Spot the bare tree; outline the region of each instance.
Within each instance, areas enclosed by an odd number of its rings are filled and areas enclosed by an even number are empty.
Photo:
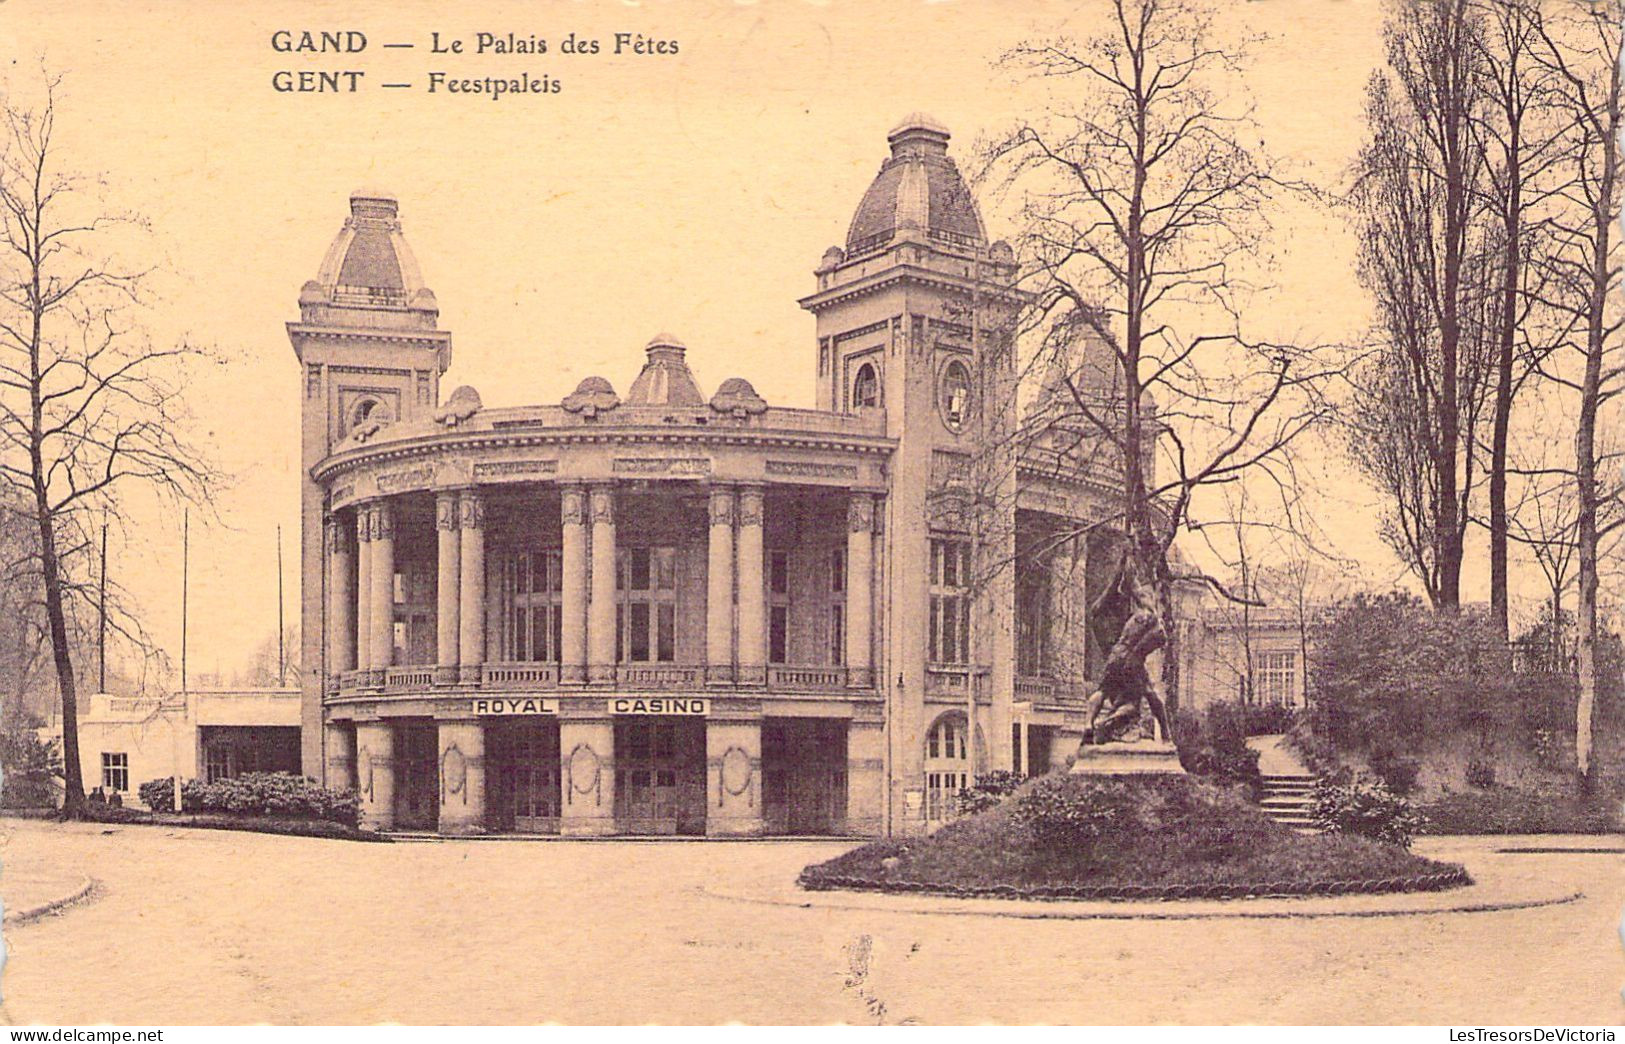
[[[1487,465],[1488,477],[1491,606],[1493,619],[1504,638],[1509,632],[1508,579],[1509,573],[1508,452],[1514,402],[1546,346],[1531,343],[1526,331],[1540,288],[1526,289],[1526,282],[1539,278],[1542,269],[1527,259],[1540,244],[1528,242],[1543,232],[1534,215],[1542,200],[1543,177],[1558,158],[1556,123],[1549,112],[1549,73],[1531,54],[1539,44],[1544,15],[1541,0],[1478,0],[1483,31],[1473,37],[1480,50],[1474,70],[1483,104],[1472,109],[1475,147],[1486,154],[1480,191],[1490,220],[1496,224],[1501,255],[1489,269],[1499,277],[1499,301],[1494,330],[1492,411]]]
[[[1352,459],[1385,493],[1384,537],[1421,581],[1436,608],[1459,606],[1464,541],[1475,478],[1475,435],[1491,382],[1494,320],[1489,273],[1499,246],[1480,220],[1485,153],[1473,130],[1485,125],[1482,56],[1485,50],[1482,12],[1472,0],[1398,0],[1385,28],[1387,64],[1372,76],[1365,112],[1370,135],[1357,160],[1353,198],[1362,242],[1360,273],[1377,306],[1379,351],[1359,379],[1353,412]]]
[[[1042,41],[1019,46],[1002,59],[1007,69],[1048,84],[1054,103],[1042,116],[1020,122],[989,147],[988,174],[1022,196],[1020,247],[1035,300],[1022,324],[1055,379],[1051,407],[1033,414],[1044,432],[1084,431],[1122,475],[1120,511],[1113,523],[1126,535],[1115,575],[1098,597],[1090,615],[1106,651],[1100,681],[1097,741],[1125,728],[1130,709],[1147,702],[1166,728],[1177,705],[1176,656],[1164,656],[1162,682],[1152,680],[1146,659],[1167,646],[1173,633],[1173,585],[1181,577],[1169,554],[1199,495],[1258,469],[1285,483],[1292,480],[1288,446],[1324,416],[1313,354],[1296,346],[1249,339],[1241,329],[1237,302],[1253,289],[1246,275],[1268,230],[1267,211],[1276,191],[1286,188],[1257,142],[1249,111],[1235,106],[1249,41],[1219,42],[1211,9],[1196,0],[1114,0],[1105,28],[1093,39]],[[1091,352],[1103,352],[1111,371],[1103,377],[1080,363]]]
[[[1548,590],[1547,605],[1552,622],[1553,655],[1557,653],[1564,617],[1563,596],[1574,581],[1573,568],[1576,548],[1575,529],[1577,510],[1577,492],[1571,469],[1550,459],[1560,448],[1548,431],[1531,432],[1521,453],[1515,453],[1510,471],[1521,487],[1518,498],[1509,514],[1509,532],[1512,540],[1528,548],[1543,576]]]
[[[1609,452],[1610,441],[1602,425],[1617,418],[1618,397],[1625,388],[1625,360],[1621,357],[1618,243],[1614,231],[1621,200],[1619,154],[1622,120],[1620,52],[1625,3],[1609,0],[1541,26],[1535,58],[1553,77],[1554,102],[1565,122],[1564,154],[1548,223],[1555,243],[1544,260],[1550,287],[1545,303],[1566,320],[1564,346],[1541,371],[1569,394],[1576,416],[1574,470],[1579,698],[1576,714],[1577,769],[1586,788],[1593,784],[1592,724],[1597,692],[1599,549],[1625,522],[1618,508],[1621,495],[1618,454]]]
[[[84,797],[77,733],[77,689],[70,624],[75,604],[93,596],[92,533],[106,511],[118,520],[121,506],[138,493],[185,500],[206,499],[215,473],[184,440],[186,416],[180,395],[188,363],[201,354],[189,345],[154,346],[142,329],[145,272],[120,261],[120,234],[139,225],[104,208],[101,181],[64,170],[56,140],[58,78],[47,78],[42,104],[31,108],[7,99],[0,110],[5,126],[0,155],[0,242],[7,260],[0,278],[0,474],[6,489],[23,497],[38,535],[35,554],[62,711],[65,782],[64,815],[82,814]]]

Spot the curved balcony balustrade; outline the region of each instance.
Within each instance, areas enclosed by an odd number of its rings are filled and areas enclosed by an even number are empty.
[[[352,670],[339,673],[328,685],[329,698],[380,697],[421,694],[550,690],[555,689],[589,691],[608,689],[639,691],[707,692],[722,689],[769,694],[873,697],[874,683],[872,672],[840,666],[771,665],[756,677],[719,682],[715,676],[708,679],[705,665],[664,663],[624,663],[616,666],[613,685],[560,684],[559,664],[543,662],[489,662],[478,666],[478,681],[458,682],[456,672],[427,665],[395,666],[382,670]]]

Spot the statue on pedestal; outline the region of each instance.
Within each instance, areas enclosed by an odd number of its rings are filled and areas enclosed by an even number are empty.
[[[1139,725],[1142,707],[1147,704],[1164,737],[1171,739],[1172,733],[1161,695],[1146,666],[1147,657],[1166,646],[1168,637],[1154,588],[1143,575],[1133,555],[1125,549],[1113,579],[1090,607],[1088,626],[1099,647],[1107,650],[1099,687],[1090,697],[1086,706],[1086,727],[1082,741],[1083,747],[1134,738],[1129,735]]]

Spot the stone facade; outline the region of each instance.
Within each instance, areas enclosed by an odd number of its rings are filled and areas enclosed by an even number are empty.
[[[452,344],[402,236],[393,198],[362,192],[288,331],[303,369],[303,571],[305,771],[361,793],[367,823],[391,829],[565,833],[910,834],[929,830],[976,768],[1049,769],[1075,748],[1093,660],[1083,616],[1109,537],[1077,530],[1110,509],[1110,475],[1036,472],[1006,448],[1015,393],[1009,328],[1022,301],[1010,248],[986,242],[974,202],[947,153],[948,133],[925,117],[911,117],[890,134],[890,153],[842,246],[826,251],[803,307],[812,314],[816,409],[773,406],[736,376],[706,399],[675,336],[657,335],[624,399],[606,378],[590,377],[557,405],[486,409],[471,388],[439,398]]]

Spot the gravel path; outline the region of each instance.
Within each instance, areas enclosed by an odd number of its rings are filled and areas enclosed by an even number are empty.
[[[1603,847],[1596,838],[1428,839],[1418,850],[1540,887],[1584,891],[1579,902],[1530,910],[1347,920],[1041,921],[772,906],[719,899],[704,891],[791,879],[801,866],[842,850],[835,844],[460,843],[372,845],[227,832],[6,821],[0,854],[7,872],[87,872],[99,882],[96,899],[8,932],[2,1016],[23,1023],[621,1022],[1160,1022],[1578,1024],[1619,1022],[1625,971],[1617,929],[1625,885],[1619,853],[1496,854],[1500,847]]]

